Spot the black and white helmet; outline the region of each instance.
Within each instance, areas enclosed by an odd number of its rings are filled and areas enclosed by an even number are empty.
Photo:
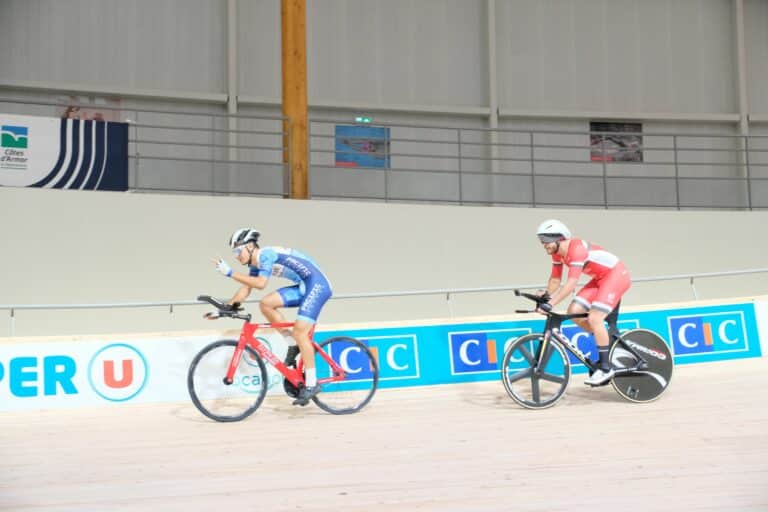
[[[235,231],[231,236],[229,240],[229,244],[230,248],[234,249],[234,248],[245,244],[249,242],[253,242],[257,244],[260,234],[259,232],[253,229],[247,228],[242,228]]]
[[[570,239],[572,236],[570,231],[565,224],[558,220],[554,219],[549,219],[540,224],[537,230],[537,236],[542,243],[548,243],[557,242],[566,239]]]

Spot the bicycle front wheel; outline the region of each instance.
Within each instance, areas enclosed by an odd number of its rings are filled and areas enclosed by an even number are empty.
[[[633,329],[622,334],[619,341],[613,344],[610,354],[610,360],[614,368],[632,368],[639,363],[638,355],[647,363],[643,369],[629,373],[616,375],[611,382],[615,390],[625,399],[635,402],[647,402],[657,399],[668,388],[674,368],[674,360],[668,346],[660,336],[652,331],[644,329]],[[627,346],[633,349],[628,351]]]
[[[378,364],[371,350],[364,344],[358,340],[350,337],[332,337],[318,344],[324,353],[317,352],[315,356],[318,383],[321,387],[321,393],[312,398],[317,406],[326,411],[333,414],[349,414],[357,412],[370,402],[377,388],[379,375]]]
[[[268,376],[266,367],[262,359],[250,346],[246,346],[236,365],[236,369],[232,383],[225,382],[226,374],[235,352],[238,342],[234,340],[219,340],[206,346],[195,356],[190,365],[187,381],[188,390],[193,403],[202,414],[216,421],[225,422],[239,421],[251,415],[261,404],[266,394],[268,386]]]
[[[523,336],[512,342],[505,352],[502,363],[501,378],[507,392],[512,399],[523,407],[534,409],[539,409],[553,406],[564,394],[570,378],[570,364],[564,348],[557,342],[551,339],[546,345],[545,353],[541,354],[544,334],[536,333]]]

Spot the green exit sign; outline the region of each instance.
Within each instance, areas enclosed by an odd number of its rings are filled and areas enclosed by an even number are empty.
[[[366,116],[356,116],[355,118],[355,122],[357,123],[364,124],[368,124],[372,122],[372,117]]]

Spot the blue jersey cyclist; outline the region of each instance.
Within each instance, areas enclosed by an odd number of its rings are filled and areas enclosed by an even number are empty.
[[[283,307],[298,307],[298,312],[292,335],[286,335],[289,346],[285,364],[294,365],[296,355],[300,352],[305,368],[305,387],[300,390],[294,405],[306,405],[320,390],[317,381],[313,347],[310,340],[310,332],[318,317],[322,308],[332,294],[331,285],[316,263],[309,257],[297,250],[275,246],[260,248],[258,241],[260,233],[253,229],[243,228],[235,231],[230,238],[229,244],[237,260],[242,264],[248,266],[248,274],[234,272],[223,259],[215,259],[217,271],[243,284],[228,303],[242,303],[250,294],[253,288],[261,289],[265,288],[271,276],[281,277],[290,280],[294,284],[279,289],[266,295],[260,302],[260,310],[269,322],[276,323],[286,322],[285,318],[278,308]],[[292,344],[294,338],[298,348]]]

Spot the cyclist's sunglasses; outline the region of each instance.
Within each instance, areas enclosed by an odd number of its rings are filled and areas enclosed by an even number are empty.
[[[233,248],[232,251],[233,253],[236,257],[240,255],[240,254],[245,248],[245,246],[243,245]]]
[[[558,242],[558,241],[562,240],[563,237],[558,235],[537,235],[539,239],[542,244]]]

